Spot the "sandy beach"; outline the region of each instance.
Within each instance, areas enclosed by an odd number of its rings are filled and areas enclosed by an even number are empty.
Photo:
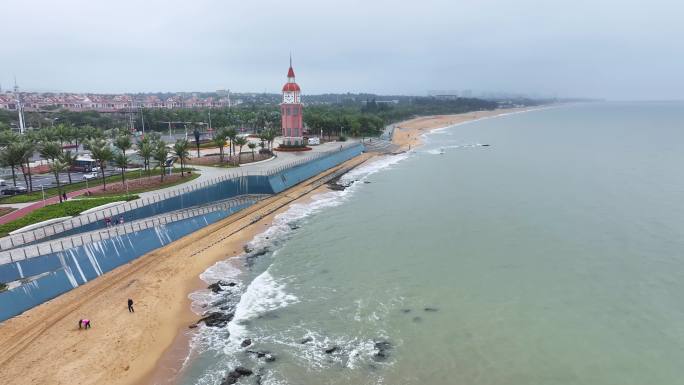
[[[0,361],[0,384],[134,384],[167,383],[177,369],[187,346],[188,326],[200,318],[191,312],[188,294],[204,286],[198,276],[215,262],[240,254],[244,245],[267,227],[275,215],[285,210],[294,202],[308,199],[323,188],[322,177],[339,169],[357,166],[375,155],[364,154],[282,193],[264,200],[234,215],[143,256],[61,296],[0,324],[0,346],[4,347]],[[513,112],[519,110],[498,110],[419,118],[397,124],[392,141],[406,150],[420,145],[420,136],[434,129],[477,119]],[[80,318],[91,318],[93,327],[87,331],[79,330],[77,323]],[[128,313],[126,305],[127,297],[135,300],[135,314]]]
[[[392,139],[393,143],[399,145],[402,150],[409,150],[421,144],[421,136],[433,130],[475,120],[497,116],[511,113],[527,111],[531,108],[522,108],[500,109],[488,111],[478,111],[459,114],[430,116],[426,117],[420,117],[396,124]]]

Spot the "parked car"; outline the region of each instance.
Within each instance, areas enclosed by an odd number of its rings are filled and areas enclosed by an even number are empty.
[[[89,180],[96,179],[98,178],[98,174],[95,172],[91,172],[89,173],[84,173],[83,176],[83,180]]]
[[[3,195],[16,195],[23,194],[27,193],[27,189],[25,187],[21,186],[15,186],[17,187],[12,186],[1,191],[2,196]]]
[[[308,145],[320,145],[320,138],[318,137],[312,137],[308,138]]]

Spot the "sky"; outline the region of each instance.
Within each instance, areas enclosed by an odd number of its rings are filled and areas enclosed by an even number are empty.
[[[512,0],[423,0],[419,1],[351,0],[240,0],[134,0],[36,0],[28,1],[0,0],[3,42],[0,46],[0,81],[4,90],[13,85],[15,75],[21,88],[30,91],[96,92],[100,93],[178,91],[212,91],[225,88],[235,92],[278,92],[284,83],[290,52],[302,93],[365,92],[381,94],[425,95],[431,90],[516,93],[543,96],[644,100],[684,99],[684,2],[672,0]]]

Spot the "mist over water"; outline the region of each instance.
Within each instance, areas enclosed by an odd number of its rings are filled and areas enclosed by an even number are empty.
[[[224,307],[237,315],[225,330],[201,327],[192,342],[193,350],[179,382],[185,384],[215,384],[238,364],[256,371],[239,383],[289,384],[612,384],[684,384],[684,302],[681,295],[684,291],[684,170],[684,103],[618,104],[607,103],[559,107],[464,124],[429,135],[426,145],[405,156],[381,159],[354,171],[345,178],[358,181],[345,191],[322,194],[310,203],[295,205],[251,244],[253,250],[245,256],[218,263],[202,275],[208,283],[220,279],[239,283],[227,293],[194,292],[194,308],[199,311]],[[252,351],[269,351],[277,360],[268,363],[238,345],[245,338],[253,339]],[[377,343],[386,343],[380,356]]]

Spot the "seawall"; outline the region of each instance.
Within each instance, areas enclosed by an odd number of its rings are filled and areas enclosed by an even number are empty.
[[[70,290],[111,270],[203,227],[220,220],[248,206],[244,204],[227,210],[209,213],[152,228],[133,232],[55,252],[0,264],[0,282],[8,282],[25,277],[32,277],[30,281],[0,293],[0,321],[7,319]],[[299,183],[360,154],[364,148],[359,143],[302,164],[281,170],[269,176],[256,175],[225,181],[158,202],[152,207],[142,207],[137,211],[131,212],[128,222],[163,213],[247,194],[273,194],[281,192]],[[72,235],[101,228],[102,223],[91,223],[73,232],[63,232],[60,236]]]

